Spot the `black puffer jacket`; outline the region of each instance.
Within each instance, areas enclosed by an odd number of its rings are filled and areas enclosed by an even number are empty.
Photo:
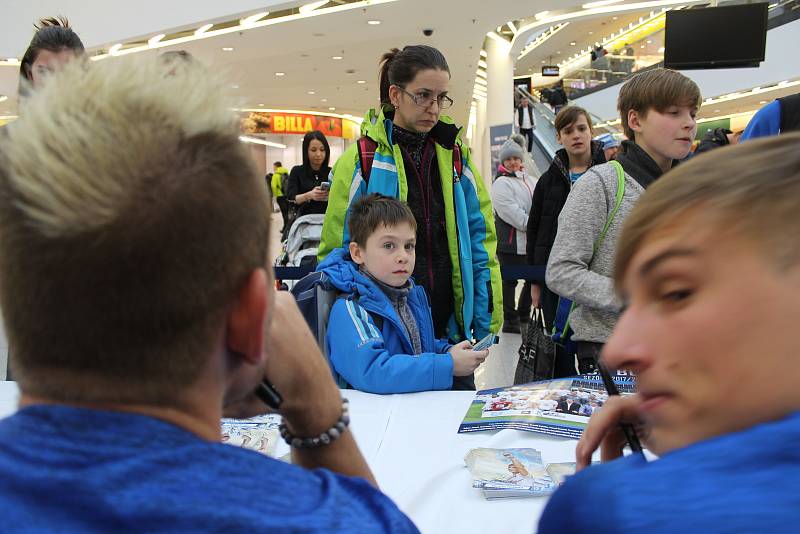
[[[527,260],[530,265],[546,265],[556,236],[558,225],[558,217],[566,201],[572,185],[569,176],[569,159],[565,149],[560,149],[556,154],[548,170],[540,178],[535,187],[527,229]],[[592,156],[591,161],[592,166],[606,162],[601,142],[592,141],[591,152]]]

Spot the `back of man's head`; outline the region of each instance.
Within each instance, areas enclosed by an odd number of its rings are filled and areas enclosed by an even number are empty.
[[[265,264],[268,232],[267,198],[259,176],[238,139],[237,122],[222,89],[224,85],[195,62],[167,66],[157,58],[119,58],[86,65],[71,64],[29,99],[0,149],[0,296],[10,347],[12,371],[24,393],[66,402],[170,402],[198,378],[210,355],[221,346],[225,309],[250,273]]]

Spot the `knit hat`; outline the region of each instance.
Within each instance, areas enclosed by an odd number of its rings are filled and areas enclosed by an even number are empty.
[[[502,163],[509,158],[516,157],[523,160],[523,151],[521,147],[516,143],[513,140],[509,139],[502,145],[499,154],[499,159],[500,163]]]
[[[610,133],[606,133],[597,137],[596,140],[602,143],[602,147],[604,150],[610,148],[619,147],[621,142],[617,139]]]

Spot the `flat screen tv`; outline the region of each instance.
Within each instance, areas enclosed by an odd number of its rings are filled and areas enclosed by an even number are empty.
[[[665,46],[664,63],[666,67],[680,70],[749,67],[757,67],[765,58],[768,3],[758,3],[693,9],[671,10],[666,13],[665,30]]]
[[[546,65],[541,67],[541,76],[559,76],[560,72],[559,66],[555,65]]]

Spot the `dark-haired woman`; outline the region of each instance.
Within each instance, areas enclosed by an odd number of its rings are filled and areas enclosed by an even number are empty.
[[[68,19],[62,17],[41,19],[35,26],[36,31],[20,63],[20,77],[19,94],[24,97],[29,86],[35,89],[41,86],[45,79],[64,64],[84,54],[84,45],[78,36],[69,25]]]
[[[497,333],[502,322],[502,291],[491,202],[486,186],[471,161],[469,151],[460,138],[461,131],[450,118],[440,113],[454,103],[448,95],[450,72],[445,57],[436,49],[422,44],[393,50],[383,56],[380,77],[380,109],[367,112],[362,128],[363,139],[349,148],[335,164],[329,204],[324,223],[320,257],[349,242],[346,225],[349,206],[366,193],[380,193],[406,201],[414,214],[417,226],[415,281],[426,289],[430,298],[436,337],[447,337],[453,341],[483,337],[491,332]],[[464,382],[454,384],[453,388],[474,388],[474,380],[468,377]],[[369,169],[362,169],[362,158]],[[453,154],[461,154],[456,162]]]
[[[302,145],[303,163],[292,168],[288,178],[286,196],[289,201],[295,203],[297,217],[309,214],[325,214],[328,203],[328,190],[321,186],[322,182],[327,182],[330,172],[329,161],[330,151],[328,142],[325,136],[319,131],[314,130],[307,133],[304,137]]]

